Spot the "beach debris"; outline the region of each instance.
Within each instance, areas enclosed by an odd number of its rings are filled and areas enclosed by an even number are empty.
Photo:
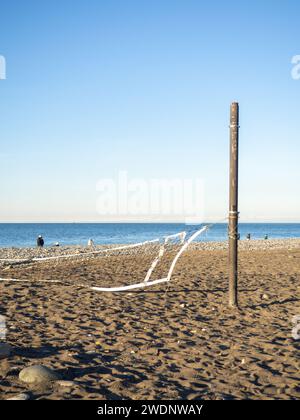
[[[0,342],[0,359],[3,359],[9,357],[11,353],[11,347],[8,343],[2,342]]]
[[[12,397],[11,397],[6,400],[29,400],[30,398],[29,394],[23,393],[19,393],[21,394],[17,394]]]
[[[62,378],[58,374],[47,367],[42,365],[34,365],[28,367],[21,370],[19,374],[19,378],[22,382],[29,383],[46,383],[48,382],[60,380]]]

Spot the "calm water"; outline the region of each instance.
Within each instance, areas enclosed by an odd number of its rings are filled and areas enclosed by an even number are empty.
[[[62,245],[73,245],[78,244],[85,245],[90,237],[97,244],[133,243],[153,239],[167,235],[176,233],[183,230],[195,230],[195,226],[189,226],[182,224],[160,224],[156,223],[150,224],[120,224],[74,223],[72,224],[61,223],[57,224],[0,224],[0,247],[30,247],[35,246],[37,235],[42,234],[45,240],[46,247],[58,242]],[[300,238],[300,223],[296,224],[240,224],[240,232],[242,240],[247,233],[251,233],[253,239],[258,239],[263,238],[265,234],[268,234],[270,239],[275,238]],[[198,240],[211,241],[221,241],[227,239],[227,224],[216,224]]]

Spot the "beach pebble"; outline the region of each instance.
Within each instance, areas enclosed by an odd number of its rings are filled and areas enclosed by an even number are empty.
[[[50,369],[42,365],[34,365],[23,369],[19,374],[19,379],[24,382],[29,383],[45,383],[53,381],[56,381],[61,379],[59,375]]]
[[[11,347],[10,345],[6,343],[1,343],[0,341],[0,359],[6,358],[10,356],[11,352]]]
[[[12,397],[7,399],[8,400],[29,400],[30,398],[30,396],[29,395],[25,393],[20,393],[22,394],[17,394]]]
[[[265,390],[266,394],[270,395],[274,395],[278,393],[279,392],[281,391],[274,386],[270,385],[266,387]]]
[[[263,294],[262,297],[262,299],[267,300],[269,299],[269,295],[267,294]]]

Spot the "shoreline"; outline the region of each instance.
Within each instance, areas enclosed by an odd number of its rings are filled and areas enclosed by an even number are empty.
[[[121,246],[132,245],[130,244],[111,244],[107,245],[97,245],[92,248],[85,246],[78,245],[54,246],[45,247],[41,249],[30,247],[10,247],[0,248],[0,260],[0,264],[6,259],[27,259],[38,257],[48,257],[66,255],[74,253],[80,255],[103,249]],[[290,238],[286,239],[271,239],[265,240],[261,239],[257,240],[239,240],[239,251],[245,251],[258,250],[265,251],[275,249],[291,250],[300,248],[300,238]],[[224,250],[228,248],[228,241],[215,242],[211,241],[212,242],[195,242],[191,244],[188,249],[193,250],[213,251]]]

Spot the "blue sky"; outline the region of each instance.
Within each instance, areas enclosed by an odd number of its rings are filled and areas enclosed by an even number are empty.
[[[299,31],[300,2],[292,0],[237,1],[153,0],[24,1],[13,1],[1,3],[0,24],[0,54],[7,59],[7,80],[0,80],[0,122],[1,144],[0,156],[1,196],[0,221],[99,221],[96,209],[97,196],[96,185],[100,178],[115,178],[120,170],[127,170],[129,176],[147,179],[161,177],[202,178],[205,184],[204,208],[206,219],[217,220],[226,215],[228,206],[228,123],[230,102],[238,100],[241,108],[240,169],[240,201],[241,221],[300,221],[299,166],[300,149],[299,132],[300,81],[291,78],[292,56],[300,54]]]

